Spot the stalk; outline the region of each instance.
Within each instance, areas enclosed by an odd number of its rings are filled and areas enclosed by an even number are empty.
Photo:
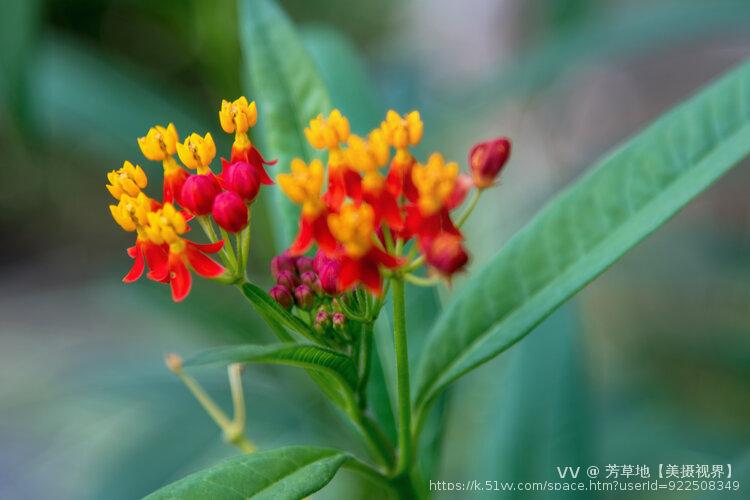
[[[394,341],[396,360],[399,419],[398,442],[399,455],[397,465],[397,475],[408,471],[411,466],[412,460],[411,410],[407,339],[406,334],[404,281],[401,277],[392,278],[394,327]]]

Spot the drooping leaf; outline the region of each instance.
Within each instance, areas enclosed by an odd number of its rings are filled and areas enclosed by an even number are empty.
[[[417,404],[423,406],[436,396],[445,386],[467,371],[504,351],[522,338],[562,303],[675,213],[750,152],[750,64],[744,64],[669,113],[609,155],[580,180],[556,197],[485,266],[477,270],[438,320],[418,368],[415,390]]]
[[[266,157],[279,160],[277,166],[273,168],[273,174],[288,171],[291,160],[296,156],[306,161],[316,156],[304,137],[304,129],[310,119],[321,113],[327,112],[330,107],[328,94],[313,62],[289,19],[272,0],[242,0],[239,5],[239,13],[241,48],[245,62],[245,85],[248,90],[248,97],[257,101],[263,153]],[[287,248],[297,232],[298,209],[278,189],[274,189],[270,196],[265,197],[268,203],[278,248]]]
[[[185,366],[196,366],[220,363],[224,364],[239,363],[260,363],[281,364],[301,367],[323,372],[337,377],[349,389],[353,391],[357,388],[357,375],[356,370],[350,358],[335,351],[318,346],[302,344],[277,344],[273,345],[242,345],[217,348],[205,351],[186,361]]]
[[[348,455],[337,450],[317,447],[292,446],[233,457],[201,471],[197,472],[164,487],[149,495],[146,499],[203,499],[207,498],[224,499],[299,499],[318,491],[331,481],[338,470],[348,459]]]

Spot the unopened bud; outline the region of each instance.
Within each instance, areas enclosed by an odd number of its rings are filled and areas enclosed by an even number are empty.
[[[248,222],[248,211],[247,206],[241,197],[233,191],[226,191],[215,197],[212,213],[214,219],[221,228],[231,233],[237,233],[246,227]]]
[[[319,281],[323,292],[329,295],[336,295],[339,293],[338,284],[340,265],[337,261],[331,261],[318,272]]]
[[[306,256],[301,256],[297,258],[296,265],[297,270],[300,275],[306,272],[314,270],[313,263],[313,258]]]
[[[223,185],[225,188],[238,194],[245,202],[250,203],[255,199],[258,194],[261,182],[258,170],[242,160],[231,164],[224,162],[221,177]]]
[[[311,288],[307,285],[303,284],[294,289],[294,296],[297,306],[304,310],[309,310],[314,304],[315,298],[315,294]]]
[[[475,185],[480,189],[484,189],[492,185],[506,163],[511,153],[511,143],[509,139],[505,137],[501,137],[496,139],[477,144],[470,150],[469,157],[469,163]]]
[[[288,288],[280,285],[277,285],[270,289],[269,295],[281,306],[285,309],[291,309],[294,303],[294,300]]]
[[[328,312],[324,309],[317,310],[314,320],[314,325],[319,331],[325,328],[325,327],[330,321],[330,316]]]
[[[319,277],[314,271],[306,271],[301,274],[300,279],[301,283],[306,285],[310,287],[316,294],[322,293],[322,289]]]
[[[298,278],[294,272],[290,271],[282,271],[277,277],[277,284],[282,286],[290,290],[295,289],[300,283]]]
[[[334,328],[338,330],[340,330],[344,328],[346,322],[346,318],[344,314],[340,312],[334,312],[331,319]]]
[[[177,373],[181,371],[182,367],[182,358],[178,354],[174,353],[167,353],[164,358],[166,366],[167,366],[171,372]]]
[[[186,209],[195,215],[205,215],[211,212],[215,198],[220,194],[220,187],[215,177],[211,174],[196,174],[188,177],[185,181],[181,189],[181,202]]]
[[[444,276],[450,276],[464,268],[468,261],[468,255],[462,245],[462,237],[447,233],[442,233],[433,239],[425,242],[424,247],[425,258],[428,264]]]
[[[274,278],[278,279],[280,273],[285,271],[289,271],[293,273],[295,270],[295,262],[296,258],[292,256],[285,252],[272,258],[271,263],[271,272]]]

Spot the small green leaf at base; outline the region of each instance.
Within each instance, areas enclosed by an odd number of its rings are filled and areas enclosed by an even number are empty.
[[[325,448],[301,446],[292,446],[283,448],[233,457],[168,485],[145,497],[150,500],[167,499],[194,500],[211,499],[295,499],[300,499],[319,490],[329,483],[341,466],[348,460],[349,456],[341,451]]]

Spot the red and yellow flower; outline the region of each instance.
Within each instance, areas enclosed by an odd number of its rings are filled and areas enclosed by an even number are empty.
[[[225,273],[225,268],[206,255],[215,253],[222,249],[224,244],[223,240],[208,244],[198,244],[181,237],[188,229],[187,221],[184,215],[170,203],[165,203],[159,210],[147,212],[147,223],[142,229],[151,243],[161,246],[166,246],[168,253],[166,264],[151,270],[147,276],[157,281],[168,282],[171,287],[173,300],[179,302],[187,296],[191,288],[192,280],[189,268],[205,278],[216,278]]]
[[[340,273],[338,279],[339,289],[346,290],[360,282],[376,295],[380,295],[382,288],[381,268],[393,269],[402,264],[400,260],[381,249],[375,242],[375,211],[369,204],[362,202],[358,206],[350,203],[342,206],[340,213],[333,213],[328,216],[328,224],[333,235],[341,243],[342,249],[340,257]]]
[[[360,177],[357,172],[350,167],[346,155],[342,149],[342,145],[346,143],[350,135],[350,127],[348,119],[342,115],[338,109],[333,109],[327,117],[320,115],[310,121],[308,126],[304,131],[310,145],[317,149],[328,151],[328,187],[325,197],[326,203],[334,210],[338,210],[347,196],[356,199],[361,199],[361,192]]]
[[[257,172],[262,184],[269,185],[273,183],[263,165],[273,165],[277,161],[267,161],[252,143],[248,135],[249,129],[255,126],[257,119],[257,108],[254,101],[249,102],[245,96],[241,97],[231,102],[223,100],[219,114],[220,123],[224,131],[228,133],[235,133],[235,139],[232,146],[229,164],[239,161],[244,161],[253,167]]]
[[[314,241],[326,252],[334,253],[337,243],[329,229],[327,221],[329,210],[321,195],[321,191],[325,174],[324,168],[320,160],[314,160],[308,165],[300,159],[294,159],[291,164],[291,173],[278,175],[277,179],[279,186],[289,199],[302,206],[298,235],[289,250],[294,255],[298,255],[308,250]]]
[[[421,142],[424,127],[419,112],[413,111],[402,116],[392,109],[386,113],[386,118],[381,124],[380,128],[387,143],[395,148],[396,152],[394,156],[387,176],[386,183],[390,192],[397,197],[403,194],[409,201],[415,201],[417,193],[412,181],[411,173],[415,160],[409,148],[417,145]]]

